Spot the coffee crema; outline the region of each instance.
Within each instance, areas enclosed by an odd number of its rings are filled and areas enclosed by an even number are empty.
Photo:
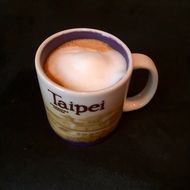
[[[111,86],[120,80],[126,72],[126,62],[124,57],[117,51],[112,48],[107,44],[101,41],[94,39],[77,39],[64,43],[52,51],[47,58],[45,63],[43,67],[46,74],[51,80],[60,85],[71,90],[84,92],[100,90]]]

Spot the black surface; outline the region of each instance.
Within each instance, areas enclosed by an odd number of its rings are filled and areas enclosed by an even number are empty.
[[[0,150],[0,190],[75,189],[120,189],[139,190],[170,189],[190,189],[190,127],[189,123],[190,111],[190,27],[190,0],[148,0],[144,1],[136,0],[98,1],[92,0],[46,1],[28,1],[20,0],[14,1],[0,0],[0,32],[1,36],[0,43],[1,50],[0,57]],[[90,27],[104,30],[117,36],[129,46],[132,52],[140,52],[151,56],[156,63],[160,77],[158,90],[154,98],[149,105],[140,110],[123,114],[118,130],[112,136],[102,143],[93,147],[81,148],[67,144],[53,132],[47,121],[37,81],[34,65],[34,59],[35,51],[42,41],[50,35],[61,30],[74,27]],[[137,72],[129,93],[133,94],[139,90],[145,81],[146,75],[141,72]]]

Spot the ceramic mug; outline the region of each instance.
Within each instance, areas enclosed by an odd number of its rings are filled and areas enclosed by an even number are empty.
[[[61,137],[67,141],[82,144],[87,144],[96,142],[102,139],[112,132],[116,127],[123,111],[125,112],[138,109],[146,105],[152,98],[156,91],[158,82],[158,74],[154,63],[148,56],[141,54],[131,54],[129,49],[121,40],[109,33],[95,29],[83,28],[78,28],[74,29],[70,29],[59,32],[47,38],[40,46],[37,51],[35,58],[35,65],[40,88],[49,122],[54,131]],[[48,78],[43,69],[43,65],[50,52],[65,42],[80,38],[91,39],[96,39],[106,43],[121,54],[122,54],[126,61],[126,72],[122,79],[110,87],[100,90],[89,92],[80,92],[67,89],[54,82],[49,78]],[[127,97],[128,89],[132,72],[134,69],[145,69],[149,71],[149,77],[144,89],[138,94],[132,97]]]

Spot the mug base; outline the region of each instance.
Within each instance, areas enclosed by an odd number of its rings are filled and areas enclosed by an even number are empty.
[[[50,123],[50,125],[53,130],[65,143],[76,146],[81,147],[87,147],[92,146],[103,143],[103,142],[111,136],[113,135],[116,130],[117,126],[115,126],[114,128],[108,129],[110,130],[105,133],[107,134],[103,133],[105,134],[101,136],[95,140],[91,141],[81,141],[83,140],[78,141],[74,141],[66,138],[59,133],[61,132],[58,132]]]

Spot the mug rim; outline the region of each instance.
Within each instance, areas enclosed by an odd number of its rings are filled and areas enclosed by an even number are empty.
[[[124,84],[130,77],[132,73],[132,57],[130,49],[127,46],[124,42],[123,42],[117,37],[112,34],[109,33],[98,29],[86,28],[73,28],[69,29],[63,30],[62,31],[55,33],[47,38],[41,43],[36,52],[35,59],[35,67],[38,75],[49,84],[52,86],[53,86],[61,91],[74,94],[87,95],[96,95],[109,92],[115,90]],[[56,38],[63,35],[74,32],[79,32],[81,31],[93,32],[91,33],[95,32],[98,33],[106,37],[110,37],[111,38],[115,41],[126,51],[128,58],[128,67],[124,76],[118,81],[114,84],[108,87],[101,89],[93,91],[77,91],[66,88],[56,83],[47,76],[44,71],[41,64],[40,59],[41,54],[44,49],[48,44],[50,42]]]

